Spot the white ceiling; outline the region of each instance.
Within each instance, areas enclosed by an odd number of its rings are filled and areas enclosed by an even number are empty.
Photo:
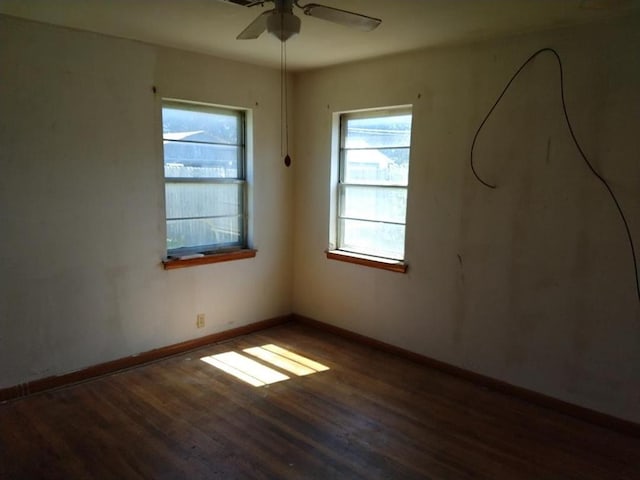
[[[310,0],[299,2],[303,5],[312,1],[325,5],[366,14],[384,20],[379,28],[371,32],[363,32],[299,14],[302,20],[301,34],[286,42],[289,70],[303,70],[433,46],[439,46],[478,40],[504,35],[590,22],[640,11],[640,0]],[[271,4],[249,8],[225,3],[219,0],[0,0],[0,13],[47,23],[214,55],[246,62],[276,67],[280,60],[279,40],[265,33],[258,40],[235,40],[236,35],[265,9],[272,8]]]

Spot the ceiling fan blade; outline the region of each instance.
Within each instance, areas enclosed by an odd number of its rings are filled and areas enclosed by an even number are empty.
[[[256,39],[266,30],[267,26],[267,19],[271,14],[275,10],[271,9],[262,13],[250,24],[235,38],[240,39]]]
[[[311,16],[343,25],[356,28],[365,31],[370,31],[374,29],[381,23],[380,19],[375,18],[360,14],[331,7],[311,3],[301,7],[305,15]]]
[[[263,3],[263,2],[255,0],[219,0],[225,3],[229,3],[238,5],[240,6],[251,7],[257,4]]]

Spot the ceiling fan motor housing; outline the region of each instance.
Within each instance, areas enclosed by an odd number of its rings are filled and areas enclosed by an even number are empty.
[[[267,19],[267,31],[283,42],[287,41],[290,38],[300,32],[301,20],[292,13],[286,12],[280,12],[274,11]]]
[[[370,31],[374,29],[381,23],[380,19],[357,13],[313,3],[301,5],[295,0],[221,0],[227,2],[250,7],[263,4],[268,1],[274,2],[274,8],[263,12],[237,36],[237,40],[257,39],[265,30],[272,34],[282,42],[286,42],[290,38],[300,32],[301,20],[293,12],[294,5],[303,11],[305,15],[366,31]]]

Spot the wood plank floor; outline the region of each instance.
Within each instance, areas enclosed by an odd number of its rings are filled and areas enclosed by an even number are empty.
[[[292,323],[85,383],[0,405],[0,479],[10,479],[398,479],[640,479],[640,440],[565,416],[338,337],[305,325]],[[201,357],[258,346],[274,344],[328,366],[329,370],[299,377],[273,366],[291,379],[256,388],[203,361]]]

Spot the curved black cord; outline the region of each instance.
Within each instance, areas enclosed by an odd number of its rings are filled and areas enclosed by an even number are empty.
[[[574,132],[568,113],[565,100],[564,87],[564,78],[562,61],[556,50],[552,48],[545,47],[532,54],[520,67],[510,79],[497,99],[486,115],[476,131],[472,142],[470,154],[470,163],[471,169],[476,179],[485,186],[492,189],[496,189],[496,186],[487,182],[480,177],[475,169],[473,155],[476,142],[480,132],[490,116],[501,100],[512,83],[529,62],[541,53],[548,52],[554,55],[559,65],[561,99],[565,120],[572,139],[580,155],[592,173],[604,186],[613,200],[624,226],[628,240],[632,257],[635,275],[635,283],[638,300],[640,303],[640,282],[638,271],[637,258],[632,235],[627,220],[621,207],[613,191],[607,182],[595,169],[587,157],[580,145]]]

